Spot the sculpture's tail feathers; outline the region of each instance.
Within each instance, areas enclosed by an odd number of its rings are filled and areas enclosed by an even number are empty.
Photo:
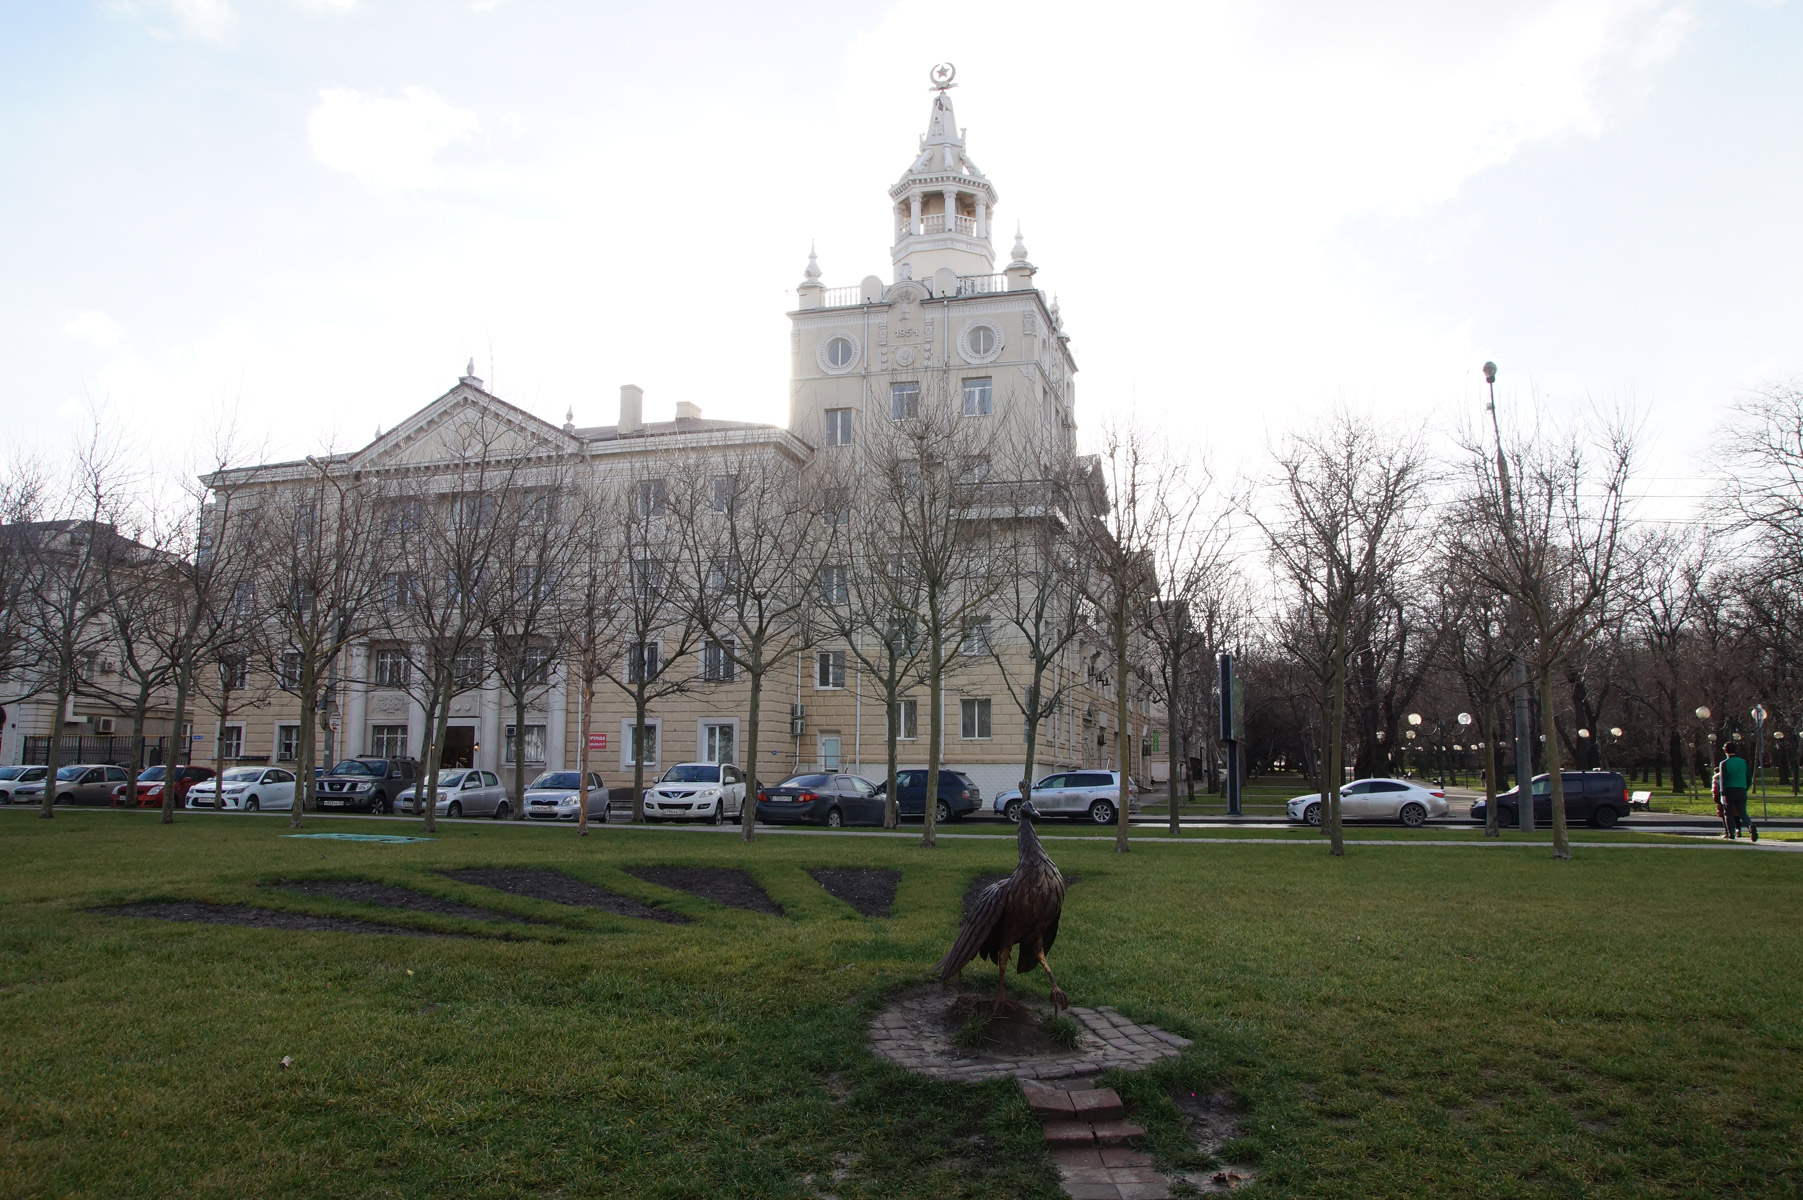
[[[965,918],[958,937],[951,948],[935,967],[935,972],[943,981],[955,978],[967,964],[977,957],[1001,916],[1007,880],[1001,880],[984,889]]]

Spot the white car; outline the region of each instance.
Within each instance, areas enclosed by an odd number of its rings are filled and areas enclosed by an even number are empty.
[[[541,774],[528,785],[524,795],[524,804],[527,817],[537,819],[577,820],[581,804],[581,777],[578,771],[549,771]],[[605,821],[610,799],[608,789],[597,773],[590,772],[588,776],[588,811],[590,818]]]
[[[655,786],[647,790],[644,801],[645,816],[649,820],[704,820],[717,825],[724,819],[739,820],[742,814],[746,790],[743,772],[734,765],[692,762],[677,764],[668,769]]]
[[[1431,817],[1445,817],[1449,810],[1443,791],[1406,780],[1387,778],[1372,778],[1353,781],[1341,789],[1341,820],[1384,820],[1399,821],[1406,826],[1418,827]],[[1319,792],[1296,797],[1288,802],[1287,811],[1290,820],[1317,826],[1323,823],[1326,813]]]
[[[1059,816],[1107,826],[1115,823],[1120,793],[1120,774],[1112,771],[1065,771],[1049,775],[1034,783],[1032,801],[1036,813],[1041,817]],[[1018,823],[1022,796],[1017,788],[998,793],[992,808],[1011,822]],[[1139,803],[1134,785],[1130,781],[1128,799],[1130,817],[1138,815]]]
[[[216,808],[247,811],[274,810],[290,810],[293,805],[296,778],[292,772],[283,769],[251,766],[227,769],[219,780],[209,779],[193,784],[188,791],[185,804],[188,809]]]
[[[41,785],[48,772],[47,766],[8,766],[0,769],[0,803],[14,803],[14,791],[21,786],[29,784]],[[42,787],[38,786],[34,790],[37,798],[41,799]]]

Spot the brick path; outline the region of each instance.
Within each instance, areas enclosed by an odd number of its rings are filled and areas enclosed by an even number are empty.
[[[955,1048],[944,1033],[891,1008],[871,1019],[870,1032],[873,1050],[881,1057],[928,1078],[971,1082],[1006,1076],[1027,1079],[1053,1080],[1092,1076],[1109,1069],[1139,1069],[1164,1058],[1175,1057],[1191,1042],[1153,1026],[1138,1025],[1107,1006],[1092,1008],[1071,1007],[1067,1012],[1084,1027],[1086,1048],[1068,1054],[1015,1059],[972,1056]]]

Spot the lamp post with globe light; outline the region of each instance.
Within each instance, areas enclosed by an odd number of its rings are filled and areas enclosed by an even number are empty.
[[[1763,704],[1756,704],[1749,713],[1755,724],[1755,733],[1756,747],[1754,764],[1759,783],[1762,807],[1762,821],[1769,816],[1763,772],[1763,726],[1769,714]]]
[[[1700,722],[1707,722],[1712,714],[1710,708],[1706,705],[1695,708],[1695,715]],[[1692,785],[1693,799],[1698,797],[1699,772],[1693,770],[1692,777]],[[1703,744],[1702,739],[1700,737],[1693,747],[1701,750]],[[1712,769],[1712,764],[1705,762],[1705,771]],[[1709,741],[1713,742],[1715,735],[1709,734]]]

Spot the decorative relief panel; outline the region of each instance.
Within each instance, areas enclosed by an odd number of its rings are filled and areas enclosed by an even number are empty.
[[[369,706],[371,711],[379,715],[395,715],[407,713],[408,703],[405,697],[392,694],[377,694],[371,700]]]

